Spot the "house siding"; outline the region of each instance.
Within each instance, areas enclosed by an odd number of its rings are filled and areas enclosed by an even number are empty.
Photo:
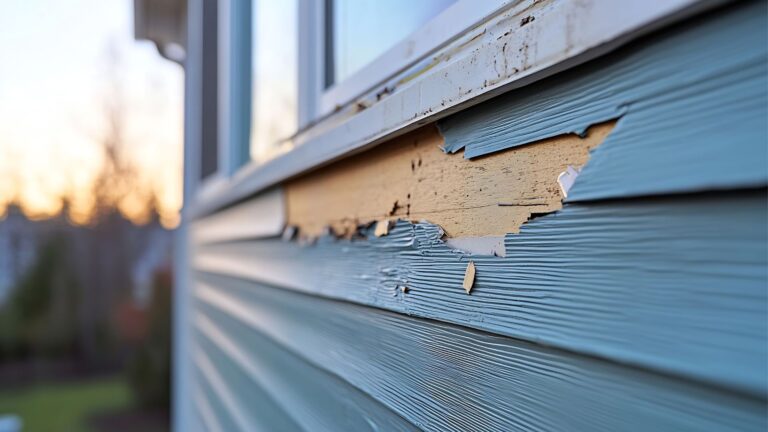
[[[359,239],[345,239],[326,234],[311,242],[256,233],[209,241],[194,242],[190,323],[194,327],[189,359],[201,430],[432,430],[436,431],[585,430],[766,430],[768,310],[767,101],[768,50],[765,39],[766,5],[758,1],[727,6],[656,33],[594,61],[462,111],[438,123],[448,151],[475,158],[568,133],[581,133],[594,124],[617,119],[617,124],[584,167],[561,210],[534,217],[503,239],[505,256],[470,254],[447,245],[440,227],[426,221],[398,221],[385,236],[375,236],[373,227],[361,228]],[[478,272],[470,295],[461,286],[470,260]]]

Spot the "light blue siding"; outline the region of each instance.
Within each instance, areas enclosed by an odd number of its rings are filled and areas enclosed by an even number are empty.
[[[224,314],[207,306],[200,306],[195,323],[198,331],[196,341],[204,357],[208,356],[217,366],[222,374],[230,377],[227,384],[237,405],[230,403],[229,408],[244,418],[243,426],[236,429],[244,431],[255,430],[262,423],[264,431],[298,430],[334,432],[342,430],[355,431],[413,431],[418,430],[406,420],[363,392],[330,373],[334,369],[324,365],[314,366],[258,332],[254,331],[233,318],[232,313]],[[269,400],[250,397],[252,388],[263,389],[270,395]],[[290,413],[290,418],[281,417],[282,411],[280,406]],[[263,323],[264,315],[256,318]],[[252,308],[246,315],[257,312]],[[295,320],[302,321],[302,317],[295,316]]]
[[[579,352],[763,394],[766,388],[766,309],[767,215],[764,190],[749,192],[566,205],[563,211],[535,219],[522,227],[521,233],[506,236],[507,257],[471,256],[447,247],[440,238],[442,232],[434,225],[400,222],[386,237],[357,241],[322,239],[315,246],[305,247],[275,239],[204,246],[198,253],[198,268],[236,275],[308,293],[341,299],[426,318],[432,318]],[[472,294],[468,296],[461,287],[465,269],[471,258],[478,269]],[[723,221],[728,221],[728,235],[723,235]],[[401,285],[410,288],[406,295],[400,291]]]
[[[202,313],[243,346],[249,346],[254,356],[270,355],[260,352],[274,342],[285,347],[307,360],[306,369],[323,368],[371,396],[423,429],[433,431],[532,431],[596,430],[617,431],[677,430],[762,431],[766,425],[761,400],[737,393],[639,369],[518,340],[433,321],[413,318],[344,302],[327,300],[257,283],[220,276],[199,275],[204,287],[199,294]],[[299,388],[305,393],[322,392],[348,403],[346,396],[303,379]],[[322,410],[335,412],[337,425],[349,415],[337,410]],[[310,423],[310,430],[327,429],[322,422]],[[347,424],[335,430],[362,430]],[[280,368],[292,370],[290,363]],[[286,389],[271,389],[279,394]]]

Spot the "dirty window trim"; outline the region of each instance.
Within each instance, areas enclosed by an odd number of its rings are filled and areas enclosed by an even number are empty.
[[[455,39],[468,30],[516,2],[512,0],[458,0],[429,21],[419,29],[386,51],[362,68],[340,82],[333,84],[322,92],[318,113],[322,115],[330,113],[338,106],[342,106],[374,87],[402,72],[437,49]],[[323,33],[317,37],[327,37],[332,30],[325,28]],[[329,57],[325,56],[324,61],[329,61]],[[322,12],[327,15],[327,9]]]

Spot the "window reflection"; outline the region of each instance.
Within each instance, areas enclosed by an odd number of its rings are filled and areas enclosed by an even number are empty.
[[[327,69],[326,85],[329,86],[342,81],[359,70],[415,31],[456,1],[452,0],[329,0],[332,32],[331,45],[327,50],[333,67]]]
[[[297,129],[298,67],[298,0],[255,0],[252,9],[253,94],[251,134],[251,156],[257,160],[263,160],[275,151],[277,143],[293,135]]]

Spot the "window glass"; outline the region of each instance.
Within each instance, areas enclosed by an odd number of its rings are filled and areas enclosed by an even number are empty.
[[[288,138],[296,132],[298,119],[297,103],[298,99],[298,0],[254,0],[252,7],[252,54],[253,69],[252,92],[251,155],[254,159],[261,160],[269,157],[279,142]]]
[[[415,31],[457,0],[329,0],[330,12],[328,16],[331,36],[326,49],[329,55],[328,62],[333,66],[326,69],[326,86],[330,86],[345,79],[356,72]]]

